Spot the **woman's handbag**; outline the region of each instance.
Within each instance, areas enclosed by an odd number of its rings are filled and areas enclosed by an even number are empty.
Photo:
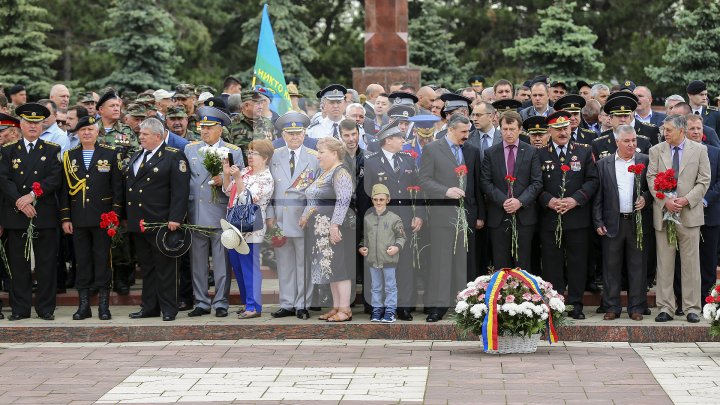
[[[264,222],[261,209],[259,205],[253,203],[251,194],[249,190],[247,190],[245,203],[235,205],[229,209],[226,217],[227,221],[234,226],[241,232],[251,232],[261,230]]]

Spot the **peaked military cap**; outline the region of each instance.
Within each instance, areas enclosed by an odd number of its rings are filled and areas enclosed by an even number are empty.
[[[492,106],[499,112],[516,111],[523,106],[521,102],[514,99],[505,99],[501,100],[493,101]]]
[[[413,117],[416,113],[414,107],[407,105],[394,105],[388,110],[387,115],[391,118],[406,120],[411,117]]]
[[[629,80],[627,80],[621,84],[620,90],[630,90],[630,92],[634,91],[634,90],[636,87],[635,83]]]
[[[612,99],[608,99],[606,103],[603,107],[603,111],[608,114],[613,115],[628,115],[633,113],[637,107],[637,102],[632,98],[625,95],[620,95],[622,96],[617,96]]]
[[[80,118],[75,128],[74,128],[69,131],[74,133],[85,127],[93,126],[97,123],[97,119],[93,116],[85,116],[81,118]]]
[[[549,80],[548,76],[544,75],[539,75],[537,76],[531,80],[530,86],[531,86],[537,83],[543,83],[547,85],[549,85]]]
[[[278,118],[275,122],[275,127],[278,131],[295,132],[299,132],[305,129],[309,126],[310,122],[310,118],[303,113],[294,111],[289,111]]]
[[[100,108],[104,103],[112,99],[120,99],[120,97],[116,91],[112,90],[103,94],[100,98],[96,104],[96,108]]]
[[[523,121],[523,127],[528,134],[543,134],[547,132],[548,125],[546,122],[546,117],[539,115],[529,117]]]
[[[201,126],[211,126],[218,125],[227,126],[231,124],[231,119],[227,113],[220,109],[215,107],[209,106],[203,106],[198,109],[197,113],[198,119],[198,124]]]
[[[85,92],[79,96],[79,98],[78,102],[82,104],[86,104],[91,103],[96,104],[92,92]]]
[[[318,99],[325,98],[331,100],[344,100],[347,89],[343,86],[339,84],[332,84],[319,91],[318,91],[316,95]]]
[[[20,121],[16,118],[7,114],[1,113],[0,114],[0,131],[2,131],[8,128],[15,127],[19,127]]]
[[[454,93],[447,93],[440,96],[440,99],[444,102],[444,106],[442,111],[447,112],[452,111],[458,108],[464,107],[469,109],[472,102],[470,99],[458,94]]]
[[[633,93],[627,90],[622,90],[614,93],[608,96],[606,102],[618,97],[628,97],[632,99],[638,104],[639,100],[637,96]]]
[[[36,103],[28,103],[18,106],[15,110],[15,114],[26,121],[33,122],[39,122],[45,119],[50,116],[50,111],[44,106],[40,104]]]
[[[206,106],[220,108],[225,109],[226,107],[225,101],[222,98],[218,97],[212,97],[208,99],[204,102],[205,107]]]
[[[468,84],[471,86],[479,86],[483,85],[485,80],[483,76],[481,75],[472,75],[468,80]]]
[[[570,120],[571,114],[566,111],[556,111],[546,117],[545,121],[548,127],[555,128],[561,128],[570,125]]]
[[[408,118],[408,121],[413,122],[415,128],[433,128],[435,123],[441,119],[437,116],[432,114],[422,114],[420,115],[415,115]]]
[[[575,94],[569,94],[562,97],[556,101],[553,107],[556,110],[561,110],[571,112],[580,112],[585,105],[586,101],[582,96]]]
[[[402,136],[404,135],[397,125],[399,121],[398,120],[394,120],[381,129],[376,135],[379,142],[389,137],[398,135]]]
[[[195,87],[191,84],[183,83],[185,84],[178,84],[176,87],[174,97],[177,98],[187,98],[195,96]]]
[[[397,91],[390,94],[388,97],[390,104],[395,105],[413,105],[418,102],[419,99],[413,94],[401,91]]]

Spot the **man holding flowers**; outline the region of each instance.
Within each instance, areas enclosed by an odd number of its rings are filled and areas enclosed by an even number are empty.
[[[577,142],[571,142],[570,111],[557,111],[545,118],[551,140],[546,148],[538,149],[539,160],[541,164],[543,187],[538,200],[542,208],[540,213],[542,252],[542,278],[551,283],[560,294],[565,293],[565,279],[568,285],[568,303],[574,307],[570,315],[575,319],[584,319],[582,300],[586,284],[589,240],[589,230],[591,215],[591,200],[598,187],[597,171],[590,148]]]
[[[682,306],[687,313],[687,321],[693,323],[699,322],[700,302],[700,269],[699,258],[700,226],[704,224],[704,217],[702,200],[709,187],[711,176],[707,147],[686,138],[686,117],[678,115],[671,115],[666,118],[663,125],[665,141],[651,148],[647,177],[648,185],[654,189],[654,199],[653,222],[656,234],[658,270],[656,300],[660,312],[656,318],[656,322],[670,321],[676,308],[673,290],[673,280],[676,251],[679,251],[681,263]],[[673,174],[676,180],[676,186],[671,190],[655,183],[657,177],[669,173]]]
[[[646,281],[646,268],[643,264],[643,255],[648,253],[644,251],[643,222],[652,221],[650,217],[645,218],[643,210],[651,198],[646,179],[648,156],[636,151],[637,145],[637,136],[633,127],[628,125],[618,126],[616,134],[617,152],[597,162],[600,186],[593,202],[592,218],[597,234],[601,236],[601,241],[603,256],[603,301],[606,311],[603,320],[615,320],[622,311],[620,299],[623,262],[628,270],[628,314],[632,320],[640,321],[647,306]]]
[[[192,142],[185,147],[184,151],[189,163],[190,176],[188,214],[190,224],[220,230],[220,219],[225,218],[228,201],[228,197],[221,191],[222,181],[222,162],[230,153],[236,166],[244,168],[242,152],[238,146],[224,142],[221,138],[223,128],[230,125],[231,119],[222,109],[203,105],[198,111],[201,141]],[[193,294],[195,298],[195,308],[187,314],[191,317],[206,315],[214,309],[216,317],[227,317],[229,304],[229,293],[231,282],[226,252],[220,241],[221,231],[213,234],[194,233],[190,253]],[[211,299],[208,290],[209,255],[212,255],[215,284],[215,296]]]

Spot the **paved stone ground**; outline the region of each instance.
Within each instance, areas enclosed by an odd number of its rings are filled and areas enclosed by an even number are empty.
[[[530,404],[660,404],[717,402],[720,343],[678,344],[642,344],[563,342],[551,346],[541,341],[537,353],[524,355],[485,355],[478,342],[363,340],[240,340],[113,343],[1,343],[0,349],[0,403],[65,404],[179,402],[183,403],[302,404]]]

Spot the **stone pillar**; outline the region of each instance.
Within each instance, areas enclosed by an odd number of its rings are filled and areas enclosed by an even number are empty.
[[[364,53],[365,67],[352,68],[353,76],[353,88],[362,93],[369,84],[376,83],[383,85],[387,91],[391,82],[400,81],[408,82],[418,88],[420,84],[420,68],[409,68],[408,31],[408,0],[365,0],[365,34]]]

